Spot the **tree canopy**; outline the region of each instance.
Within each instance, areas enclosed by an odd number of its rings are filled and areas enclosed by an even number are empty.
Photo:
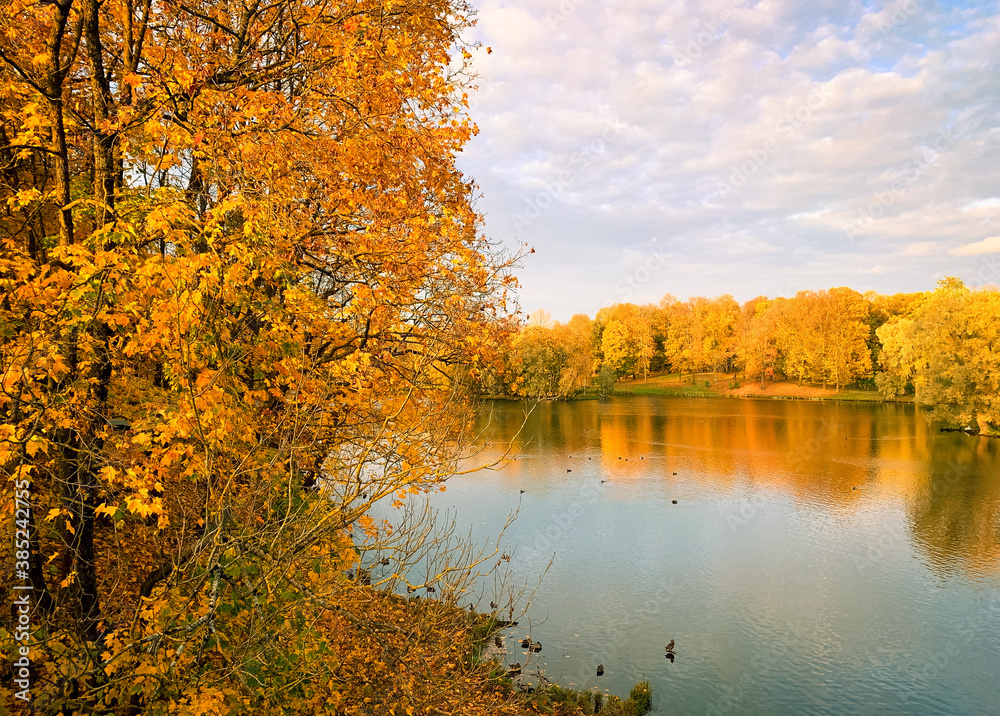
[[[960,280],[949,278],[939,282],[939,287],[909,313],[881,326],[877,332],[883,344],[882,361],[885,373],[880,380],[880,389],[889,396],[902,393],[907,383],[914,384],[917,401],[932,408],[931,417],[986,433],[1000,432],[1000,292],[993,290],[969,290]]]
[[[914,393],[918,403],[932,407],[931,418],[983,433],[996,433],[1000,427],[1000,376],[998,336],[1000,329],[1000,292],[994,288],[968,289],[959,279],[941,280],[937,291],[886,295],[870,292],[863,294],[845,287],[799,292],[790,298],[758,296],[740,306],[731,296],[694,297],[682,302],[669,293],[657,305],[615,304],[598,311],[592,326],[589,358],[581,358],[582,342],[572,342],[558,322],[544,329],[534,323],[523,328],[508,354],[520,352],[520,361],[507,362],[508,392],[534,396],[566,396],[593,383],[602,395],[610,392],[617,378],[645,378],[649,372],[673,372],[681,375],[721,371],[759,381],[762,391],[769,380],[783,379],[838,388],[854,385],[869,389],[877,386],[886,399]],[[572,360],[577,377],[589,366],[589,380],[558,381]],[[588,318],[579,314],[570,322],[582,327]]]
[[[511,261],[483,236],[472,201],[475,186],[456,169],[453,158],[475,131],[466,111],[469,6],[460,0],[232,1],[13,0],[0,6],[0,187],[5,205],[0,222],[0,462],[5,492],[4,535],[18,528],[31,536],[26,580],[34,587],[33,694],[38,712],[221,713],[314,713],[325,703],[343,712],[465,712],[464,671],[443,669],[449,659],[408,662],[412,680],[378,681],[403,668],[406,651],[432,627],[397,607],[372,609],[354,588],[375,582],[390,590],[410,578],[415,552],[368,516],[372,503],[435,487],[455,469],[471,434],[467,383],[497,361],[506,330]],[[457,564],[448,563],[415,586],[436,585],[444,606],[456,607],[466,585]],[[30,483],[31,519],[15,526],[14,486]],[[438,616],[441,641],[466,632],[468,618]],[[371,674],[370,692],[359,695],[348,671]],[[0,631],[4,650],[16,649],[9,632]]]

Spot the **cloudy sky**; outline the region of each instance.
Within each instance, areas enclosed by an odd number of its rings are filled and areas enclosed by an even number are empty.
[[[512,246],[521,241],[535,249],[520,269],[522,311],[545,308],[560,320],[619,301],[657,302],[667,291],[677,296],[733,294],[738,301],[845,285],[884,292],[925,290],[946,274],[962,276],[967,284],[1000,283],[1000,9],[996,2],[745,0],[473,0],[480,22],[470,36],[493,49],[476,55],[480,89],[470,101],[480,134],[467,148],[459,164],[481,187],[487,234]]]

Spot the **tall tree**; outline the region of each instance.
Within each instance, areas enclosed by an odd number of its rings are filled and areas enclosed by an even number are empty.
[[[854,382],[863,377],[870,377],[872,371],[871,356],[867,343],[870,330],[869,323],[869,303],[857,292],[848,288],[831,288],[822,298],[823,308],[821,325],[824,343],[821,364],[821,372],[823,383],[833,383],[838,390],[843,386]]]
[[[777,332],[780,308],[764,296],[760,296],[745,303],[742,308],[736,334],[735,353],[746,375],[759,377],[761,390],[764,390],[766,377],[774,375],[775,362],[777,358]]]
[[[519,376],[516,392],[530,397],[539,398],[558,395],[560,391],[560,379],[567,363],[567,347],[560,342],[553,327],[531,323],[524,328],[515,341],[514,348]]]
[[[46,640],[36,643],[36,695],[45,711],[308,712],[313,699],[350,697],[320,624],[332,615],[370,636],[393,626],[361,619],[346,606],[346,569],[359,566],[356,542],[371,528],[365,513],[375,500],[435,487],[457,464],[472,421],[463,377],[487,369],[503,339],[510,264],[480,232],[471,183],[455,168],[454,157],[475,129],[464,113],[462,39],[472,11],[462,0],[251,1],[15,0],[0,5],[0,188],[4,201],[0,263],[0,469],[8,499],[15,481],[30,480],[34,506],[29,571]],[[303,663],[310,663],[308,683],[293,675]],[[13,512],[4,512],[3,533],[12,533]]]
[[[868,304],[860,294],[848,288],[834,288],[827,291],[802,291],[782,304],[783,319],[779,333],[779,344],[786,374],[797,378],[800,383],[808,381],[834,385],[837,389],[871,373],[870,355],[866,341],[869,333],[868,318]]]
[[[591,346],[592,322],[586,314],[578,314],[573,316],[565,326],[560,326],[558,331],[561,343],[566,347],[566,359],[559,381],[559,391],[561,395],[570,395],[580,389],[585,389],[592,381],[594,370],[594,358]]]
[[[709,368],[714,373],[727,366],[735,351],[735,331],[741,306],[729,294],[705,301],[704,310],[700,312],[703,325],[703,353],[705,362],[702,367]]]
[[[596,322],[602,325],[601,340],[601,350],[603,361],[613,369],[618,377],[627,374],[648,374],[649,363],[653,356],[654,347],[651,310],[627,303],[613,305],[598,312]]]
[[[939,282],[938,288],[907,317],[902,317],[879,328],[878,334],[883,343],[882,366],[888,375],[879,378],[880,389],[888,395],[898,394],[909,380],[915,385],[917,401],[932,408],[930,417],[969,428],[975,427],[981,433],[1000,432],[1000,292],[988,289],[971,291],[958,279],[948,278]]]

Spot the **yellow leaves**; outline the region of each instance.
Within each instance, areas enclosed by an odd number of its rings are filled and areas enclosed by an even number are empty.
[[[76,580],[78,575],[76,570],[73,570],[68,576],[59,583],[60,588],[64,589],[68,587],[73,584]]]
[[[131,441],[134,444],[140,446],[147,446],[151,445],[152,441],[151,435],[147,432],[143,431],[144,432],[139,432],[132,436]]]
[[[22,121],[21,132],[18,137],[17,141],[21,142],[30,141],[32,136],[38,133],[48,125],[48,115],[46,109],[37,103],[31,102],[23,106],[21,110],[21,117]]]
[[[174,77],[182,88],[186,91],[190,91],[196,78],[196,73],[185,68],[175,68],[174,73]]]
[[[461,439],[466,416],[454,398],[455,363],[489,343],[490,327],[473,311],[492,306],[487,244],[478,245],[464,183],[450,161],[463,133],[426,118],[453,104],[444,70],[458,17],[442,21],[441,8],[422,3],[396,2],[389,21],[378,12],[292,0],[279,11],[303,37],[273,50],[273,64],[252,53],[249,66],[234,71],[229,35],[211,26],[235,22],[224,5],[196,0],[193,10],[160,3],[143,45],[142,74],[127,72],[112,89],[111,121],[97,119],[84,54],[78,56],[63,94],[67,111],[95,121],[70,126],[69,144],[98,152],[94,127],[116,134],[115,160],[127,179],[120,185],[112,223],[96,230],[105,208],[94,192],[93,163],[72,162],[73,197],[64,199],[24,170],[5,197],[15,227],[64,205],[77,221],[71,247],[45,237],[49,266],[28,253],[26,234],[16,235],[0,248],[0,269],[14,309],[0,309],[2,401],[23,395],[39,435],[24,445],[12,427],[0,431],[0,456],[7,458],[23,449],[37,462],[58,456],[46,441],[63,429],[80,439],[97,474],[94,534],[100,603],[110,621],[140,612],[144,639],[192,613],[207,614],[208,591],[190,594],[211,549],[176,567],[186,573],[155,588],[156,609],[138,604],[138,583],[168,554],[199,538],[206,523],[243,556],[247,537],[284,555],[290,540],[315,540],[315,566],[293,557],[287,568],[322,592],[342,566],[357,561],[353,534],[341,533],[335,489],[301,502],[323,529],[301,532],[287,506],[300,503],[300,474],[312,470],[339,480],[343,463],[357,462],[357,447],[363,463],[391,465],[377,494],[427,483]],[[188,678],[196,649],[189,649],[168,674],[183,640],[203,637],[174,632],[150,654],[123,643],[107,652],[123,656],[117,675],[133,675],[149,697],[159,679]],[[4,94],[7,124],[31,145],[51,143],[51,108],[28,86]],[[149,707],[150,711],[202,713],[239,710],[231,692],[194,689]],[[53,466],[44,465],[47,532],[88,534],[58,500],[74,503],[48,484]],[[264,653],[234,615],[226,633],[245,640],[236,646],[212,644],[227,660],[237,653]],[[309,600],[269,574],[261,582],[278,614],[292,614],[281,600]],[[117,38],[130,16],[121,3],[109,2],[98,18],[104,33]],[[91,435],[96,414],[127,414],[132,434],[106,429]],[[252,43],[273,32],[271,10],[247,20]],[[280,643],[305,656],[292,616]],[[95,377],[107,358],[112,369],[106,402]],[[214,679],[225,661],[205,649],[205,673]],[[20,51],[23,65],[44,48],[36,36]],[[6,363],[8,338],[31,356]],[[377,534],[375,522],[365,515],[356,525],[366,535]],[[353,698],[332,692],[325,704]],[[405,480],[394,466],[406,457]],[[342,99],[354,108],[347,124]]]
[[[161,233],[165,235],[173,235],[174,231],[189,225],[191,218],[189,206],[181,202],[171,202],[154,207],[147,215],[145,221],[146,231],[154,236]]]
[[[161,499],[157,497],[150,499],[147,489],[141,489],[139,493],[129,498],[126,504],[127,510],[144,518],[155,515],[163,518],[163,509]],[[168,517],[166,522],[162,519],[159,521],[164,524],[168,523]]]
[[[35,466],[28,464],[20,464],[12,472],[12,479],[16,482],[27,479],[30,479],[30,475]]]
[[[108,506],[107,503],[103,503],[95,509],[95,515],[100,516],[106,515],[112,517],[116,515],[118,511],[118,506]]]
[[[12,208],[16,209],[20,209],[37,203],[42,201],[46,198],[39,189],[33,187],[14,192],[7,200],[7,205]]]
[[[133,682],[140,685],[144,680],[137,677],[149,676],[156,676],[158,672],[157,668],[152,664],[144,660],[143,659],[136,667],[134,672],[137,678]]]
[[[10,445],[15,440],[16,430],[12,424],[4,423],[0,425],[0,464],[4,464],[12,453]]]
[[[196,387],[200,392],[211,386],[218,375],[218,371],[214,371],[205,369],[199,372],[196,382]]]
[[[48,454],[49,441],[39,436],[32,436],[25,446],[25,450],[29,457],[33,458],[40,452]]]
[[[113,484],[119,480],[119,471],[112,466],[103,466],[98,471],[98,477],[108,484]]]

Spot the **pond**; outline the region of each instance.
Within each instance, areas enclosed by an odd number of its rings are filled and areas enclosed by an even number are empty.
[[[513,555],[511,566],[522,581],[534,582],[554,557],[525,618],[507,634],[505,662],[525,662],[527,655],[518,642],[527,635],[544,646],[530,664],[556,683],[580,689],[597,687],[623,696],[637,679],[649,679],[661,714],[996,714],[1000,706],[1000,440],[939,432],[913,405],[638,397],[564,403],[496,402],[482,424],[489,448],[478,459],[494,459],[512,439],[513,454],[503,467],[455,477],[431,504],[452,511],[460,529],[472,524],[474,538],[487,543],[502,526],[507,512],[520,504],[520,515],[501,543]],[[664,646],[674,639],[675,660],[667,660]]]

